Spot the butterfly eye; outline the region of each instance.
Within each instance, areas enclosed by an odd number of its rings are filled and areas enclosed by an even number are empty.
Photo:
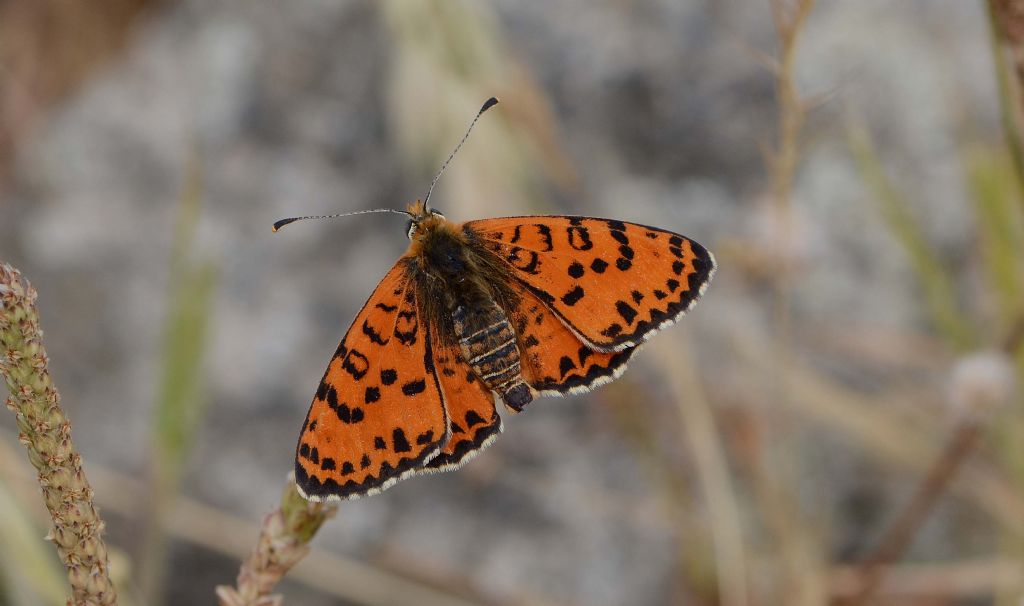
[[[410,220],[407,224],[407,237],[411,240],[416,232],[418,228],[418,226],[415,221]]]

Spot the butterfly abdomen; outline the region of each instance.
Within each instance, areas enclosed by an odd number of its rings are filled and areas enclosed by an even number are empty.
[[[452,317],[456,336],[464,358],[478,378],[491,389],[497,392],[511,409],[519,411],[533,399],[532,392],[522,379],[520,356],[514,331],[506,315],[498,305],[491,301],[486,305],[460,306],[455,309]]]

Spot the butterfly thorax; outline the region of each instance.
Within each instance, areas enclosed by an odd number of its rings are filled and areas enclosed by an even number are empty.
[[[532,392],[522,379],[519,347],[511,322],[499,301],[505,300],[505,294],[496,290],[505,280],[496,280],[486,254],[461,224],[453,224],[437,214],[415,223],[409,254],[417,268],[417,281],[424,313],[439,330],[438,340],[456,342],[463,357],[478,378],[489,388],[498,393],[509,407],[517,411],[534,399]]]

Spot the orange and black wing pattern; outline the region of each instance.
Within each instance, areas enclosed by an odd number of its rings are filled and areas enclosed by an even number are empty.
[[[523,379],[540,395],[558,395],[584,392],[614,379],[623,372],[636,348],[629,348],[622,351],[608,353],[597,351],[581,341],[538,297],[525,289],[521,289],[517,307],[508,312],[515,330],[520,351]]]
[[[438,472],[456,469],[480,450],[490,445],[502,430],[501,418],[496,412],[493,393],[476,376],[464,359],[458,345],[441,345],[445,340],[435,333],[434,342],[434,366],[441,389],[450,425],[451,437],[439,454],[424,465],[424,472]]]
[[[306,498],[315,501],[350,498],[379,492],[406,476],[415,473],[437,456],[448,441],[449,429],[431,345],[431,332],[417,305],[417,289],[408,265],[410,259],[402,258],[386,275],[357,316],[329,364],[306,418],[297,447],[295,474],[297,487]]]
[[[462,226],[468,237],[505,261],[515,279],[540,300],[582,341],[596,351],[611,352],[629,350],[688,311],[704,291],[715,270],[714,258],[704,247],[684,236],[657,228],[615,220],[561,216],[529,216],[490,219],[467,222]]]

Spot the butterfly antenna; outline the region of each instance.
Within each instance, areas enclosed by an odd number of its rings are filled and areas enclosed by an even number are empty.
[[[499,100],[495,97],[490,97],[482,106],[471,122],[464,135],[458,144],[447,159],[443,164],[431,183],[427,193],[423,200],[424,208],[429,209],[427,203],[434,188],[439,179],[445,170],[467,139],[474,126],[482,114],[495,105],[499,104]]]
[[[376,209],[363,210],[337,214],[313,216],[305,216],[282,219],[275,222],[272,229],[275,233],[284,226],[297,221],[311,219],[325,219],[380,212],[387,212],[412,216],[408,212],[389,208],[380,208]]]

